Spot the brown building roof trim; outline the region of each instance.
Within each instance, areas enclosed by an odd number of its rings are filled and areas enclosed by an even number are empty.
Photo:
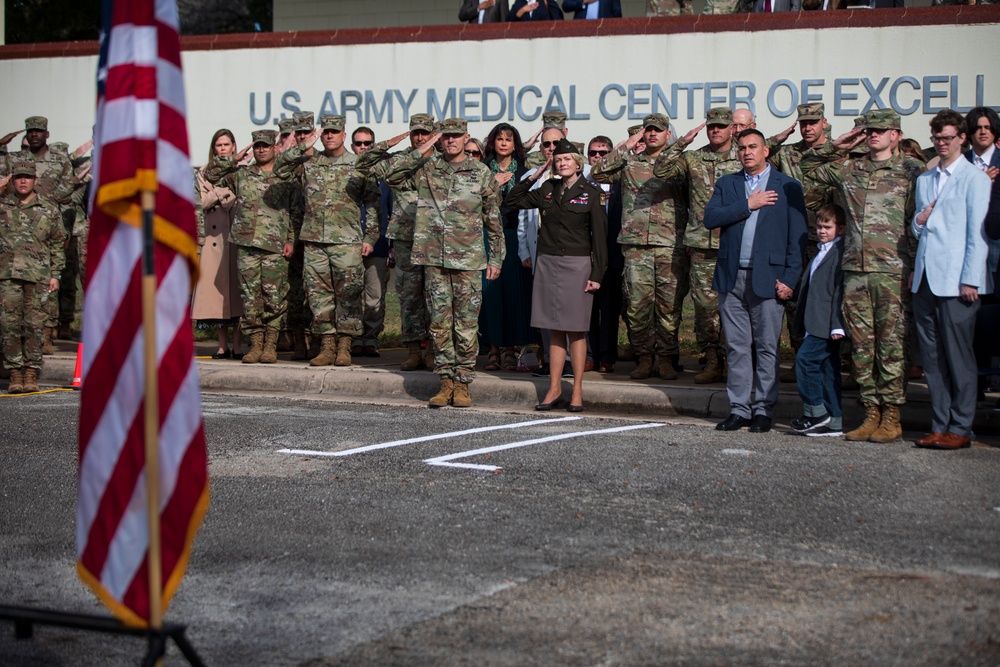
[[[391,43],[571,37],[778,30],[935,25],[956,25],[1000,23],[1000,4],[985,5],[957,5],[866,10],[811,11],[794,13],[707,15],[671,17],[634,17],[618,19],[578,20],[477,25],[463,24],[436,26],[385,27],[381,28],[186,36],[181,39],[182,50],[189,51]],[[0,59],[13,59],[88,56],[97,55],[97,41],[77,42],[24,44],[0,46]]]

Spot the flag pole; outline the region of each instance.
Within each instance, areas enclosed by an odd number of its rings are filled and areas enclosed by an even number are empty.
[[[144,339],[145,393],[144,429],[145,437],[145,471],[147,491],[148,539],[149,627],[156,632],[162,629],[162,575],[159,503],[158,427],[159,421],[157,357],[156,344],[156,280],[153,231],[155,202],[155,191],[143,189],[141,193],[141,201],[143,228],[143,259],[142,304]],[[162,656],[155,664],[162,666]]]

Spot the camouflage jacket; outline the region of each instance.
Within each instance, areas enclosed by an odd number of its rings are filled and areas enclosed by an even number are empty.
[[[643,245],[669,247],[683,247],[683,237],[687,222],[687,203],[682,181],[659,179],[652,174],[655,159],[645,154],[636,155],[623,147],[610,153],[595,164],[591,171],[591,178],[598,183],[621,183],[622,209],[622,228],[616,242],[626,245]]]
[[[912,270],[918,241],[909,231],[909,224],[915,213],[915,183],[924,166],[911,158],[896,155],[885,161],[875,162],[867,157],[856,159],[846,157],[829,142],[802,155],[801,167],[809,187],[830,188],[835,190],[840,204],[845,208],[847,219],[842,267],[848,271],[900,274],[905,277]]]
[[[709,144],[695,151],[684,151],[687,145],[682,137],[659,156],[654,165],[653,175],[664,180],[679,179],[687,182],[689,214],[683,241],[685,246],[700,249],[718,249],[720,229],[709,230],[704,227],[703,221],[705,209],[713,193],[716,182],[723,176],[741,171],[742,166],[738,159],[735,141],[728,152],[714,152]]]
[[[0,147],[0,177],[11,173],[12,164],[19,161],[35,162],[37,181],[35,189],[37,193],[47,199],[49,204],[66,205],[70,204],[70,197],[78,184],[68,154],[63,151],[54,150],[49,146],[43,158],[27,150],[7,154],[6,147]]]
[[[331,157],[318,150],[309,156],[302,147],[296,146],[280,153],[275,161],[274,174],[280,179],[288,179],[301,184],[304,200],[304,215],[299,240],[324,244],[352,244],[364,242],[374,246],[379,236],[379,227],[372,225],[362,239],[361,222],[361,205],[365,206],[369,216],[377,218],[380,205],[380,190],[374,178],[361,176],[355,169],[355,155],[346,150],[340,157]]]
[[[227,186],[236,196],[234,220],[230,228],[230,239],[238,246],[251,247],[280,254],[285,244],[294,245],[297,239],[296,231],[301,228],[304,210],[304,204],[301,190],[297,183],[276,176],[274,170],[264,171],[256,164],[241,166],[228,157],[215,157],[206,168],[203,176],[210,184]]]
[[[29,203],[23,205],[14,195],[0,199],[0,279],[14,279],[36,283],[47,283],[52,278],[59,278],[64,267],[66,234],[59,212],[53,204],[36,195]]]
[[[450,163],[440,156],[425,159],[419,150],[413,150],[404,156],[386,176],[385,181],[391,188],[413,177],[417,186],[417,205],[411,258],[414,264],[461,270],[483,270],[487,265],[500,268],[505,256],[505,243],[499,213],[499,188],[490,169],[481,162],[469,158],[457,163]],[[490,250],[488,258],[484,242],[484,230]]]
[[[393,198],[393,209],[388,225],[387,234],[388,238],[405,242],[412,241],[417,204],[417,186],[415,177],[409,176],[398,184],[390,187]],[[407,156],[407,152],[388,153],[388,143],[384,141],[375,144],[357,158],[356,169],[361,174],[383,180],[389,172],[393,170],[397,164]],[[425,161],[433,158],[421,158]]]

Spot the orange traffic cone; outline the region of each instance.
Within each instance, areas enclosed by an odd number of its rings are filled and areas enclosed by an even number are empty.
[[[81,341],[78,345],[75,366],[75,368],[71,385],[72,389],[80,389],[82,386],[82,361],[83,345]]]

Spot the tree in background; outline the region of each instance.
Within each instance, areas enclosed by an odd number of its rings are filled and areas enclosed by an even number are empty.
[[[5,39],[7,44],[76,41],[90,41],[98,39],[102,0],[5,0]],[[260,32],[271,32],[273,24],[272,0],[177,0],[182,35]]]

